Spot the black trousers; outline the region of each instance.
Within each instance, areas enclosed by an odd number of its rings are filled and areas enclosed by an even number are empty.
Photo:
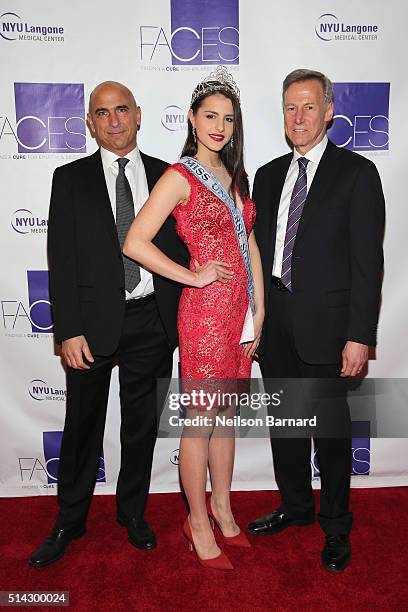
[[[292,313],[292,294],[272,286],[269,298],[269,306],[264,328],[265,338],[265,350],[260,360],[260,366],[264,379],[273,378],[292,378],[329,379],[339,377],[341,366],[341,354],[338,363],[317,365],[305,363],[297,353],[293,336]],[[318,516],[319,523],[326,534],[336,535],[349,533],[352,523],[352,515],[349,511],[349,499],[351,468],[351,433],[338,439],[334,436],[314,438],[314,444],[318,460],[321,480],[320,512]],[[315,514],[315,504],[313,490],[311,484],[311,438],[284,438],[274,437],[271,431],[271,442],[275,475],[281,496],[281,510],[293,518],[309,518]],[[335,411],[333,406],[333,420],[341,431],[351,432],[350,414],[346,400],[336,402]],[[326,420],[331,407],[326,405],[318,409],[325,412]]]
[[[157,435],[158,415],[157,378],[170,378],[172,365],[172,353],[157,310],[155,299],[138,301],[127,305],[121,338],[117,352],[110,356],[94,356],[95,360],[89,370],[67,369],[67,408],[61,450],[58,480],[58,498],[60,509],[57,520],[58,527],[69,527],[86,521],[96,481],[103,440],[112,367],[117,361],[119,368],[121,423],[120,435],[121,447],[121,462],[116,494],[118,516],[124,519],[143,516],[149,490],[154,447]]]

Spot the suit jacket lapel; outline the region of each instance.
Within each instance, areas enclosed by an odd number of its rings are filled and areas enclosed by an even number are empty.
[[[290,153],[281,158],[280,166],[277,170],[277,178],[273,177],[274,182],[273,189],[273,196],[271,204],[271,209],[275,223],[276,224],[277,215],[281,197],[287,173],[292,160],[292,155]]]
[[[335,176],[338,172],[338,168],[336,164],[336,159],[338,156],[338,148],[329,141],[321,159],[305,202],[304,208],[297,233],[295,243],[296,243],[313,217],[319,212],[320,207],[324,206],[326,193],[333,188],[335,181]]]
[[[122,257],[116,226],[105,178],[100,151],[98,150],[95,154],[89,157],[90,165],[88,179],[90,188],[92,192],[94,202],[97,204],[97,209],[106,227],[120,258]]]
[[[272,253],[272,257],[274,256],[276,235],[277,218],[282,192],[289,167],[292,160],[292,154],[289,154],[281,158],[279,166],[273,176],[271,176],[272,186],[271,192],[270,213],[270,230],[269,234],[272,238],[271,243]]]
[[[264,272],[270,273],[272,267],[275,249],[277,218],[281,195],[287,172],[292,158],[292,154],[288,154],[274,161],[270,170],[265,177],[262,183],[257,185],[253,192],[254,203],[259,212],[255,227],[255,231],[258,243],[264,255]]]
[[[145,167],[146,177],[147,180],[149,193],[151,192],[155,184],[160,176],[161,172],[157,171],[157,168],[155,168],[154,160],[150,156],[146,155],[140,151],[140,153],[144,167]]]

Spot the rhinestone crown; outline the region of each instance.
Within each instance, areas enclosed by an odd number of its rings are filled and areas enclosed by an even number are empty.
[[[211,72],[204,80],[197,84],[193,92],[190,104],[190,108],[197,98],[201,97],[202,95],[225,91],[232,93],[237,99],[239,102],[240,96],[240,91],[237,84],[231,75],[223,65],[219,65],[214,72]]]

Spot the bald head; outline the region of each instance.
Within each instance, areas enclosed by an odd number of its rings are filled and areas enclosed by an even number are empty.
[[[106,81],[97,85],[93,90],[90,95],[89,100],[89,113],[91,111],[95,97],[100,93],[106,91],[108,93],[113,90],[118,90],[127,96],[132,100],[134,105],[137,106],[133,93],[126,86],[121,83],[114,81]]]
[[[106,81],[96,86],[89,97],[88,125],[92,134],[96,139],[99,146],[114,153],[117,157],[122,157],[135,148],[137,143],[137,132],[140,126],[141,118],[141,109],[137,105],[132,92],[123,84],[113,81]]]

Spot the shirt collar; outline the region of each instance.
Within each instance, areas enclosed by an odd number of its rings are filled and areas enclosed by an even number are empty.
[[[118,169],[118,165],[116,161],[120,156],[102,147],[101,146],[100,151],[103,165],[106,169],[110,167],[116,170]],[[124,156],[129,160],[129,164],[137,166],[141,163],[141,159],[140,152],[137,146],[135,148]]]
[[[318,165],[324,152],[327,145],[328,141],[327,135],[325,135],[322,140],[304,155],[298,153],[295,148],[294,150],[292,163],[295,163],[300,157],[304,157],[314,164]]]

